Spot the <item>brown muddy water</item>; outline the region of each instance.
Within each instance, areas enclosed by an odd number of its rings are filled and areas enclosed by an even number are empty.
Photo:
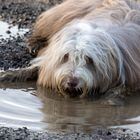
[[[20,83],[18,84],[8,84],[4,85],[0,84],[0,126],[15,127],[13,128],[22,127],[26,127],[33,130],[44,130],[51,131],[56,132],[54,131],[69,132],[91,132],[94,128],[103,127],[120,127],[129,128],[135,131],[140,131],[140,96],[137,95],[132,97],[132,96],[127,99],[127,103],[122,106],[113,106],[103,105],[99,100],[79,99],[66,99],[60,96],[50,92],[44,91],[37,89],[35,83],[28,83],[26,84]]]

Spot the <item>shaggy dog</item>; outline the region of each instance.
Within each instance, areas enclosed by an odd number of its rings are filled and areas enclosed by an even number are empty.
[[[89,93],[93,94],[97,92],[102,93],[113,91],[122,92],[127,88],[134,90],[140,87],[140,7],[134,1],[128,0],[66,0],[66,1],[43,13],[39,16],[35,25],[32,35],[29,40],[30,50],[35,53],[39,50],[37,58],[32,63],[31,69],[36,67],[39,69],[38,78],[38,84],[44,87],[57,90],[65,96],[70,95],[79,95],[83,97]]]

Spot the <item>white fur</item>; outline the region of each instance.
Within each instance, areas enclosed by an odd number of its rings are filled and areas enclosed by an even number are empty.
[[[139,85],[140,79],[140,61],[139,57],[140,53],[140,14],[139,10],[140,8],[135,6],[135,4],[131,4],[128,0],[95,0],[94,2],[91,0],[82,0],[76,1],[72,0],[68,0],[61,5],[41,15],[35,27],[35,31],[31,39],[31,45],[37,45],[34,43],[41,43],[42,40],[44,40],[43,45],[45,44],[44,49],[40,54],[33,62],[33,66],[39,67],[39,76],[38,83],[44,87],[48,87],[50,88],[57,89],[63,93],[69,87],[68,83],[72,80],[74,83],[75,78],[78,79],[78,83],[74,89],[79,90],[84,94],[90,91],[94,91],[105,92],[111,88],[121,85],[134,88]],[[76,4],[79,2],[79,5]]]
[[[111,64],[116,61],[114,58],[117,59],[118,63],[116,69],[119,67],[119,76],[123,75],[122,74],[123,65],[122,62],[122,57],[120,51],[112,38],[107,32],[107,31],[97,27],[83,20],[78,20],[80,21],[75,21],[66,26],[66,27],[55,35],[51,40],[51,42],[46,50],[41,57],[38,57],[38,58],[34,60],[35,65],[45,69],[46,72],[43,83],[52,87],[61,86],[63,80],[68,78],[70,76],[77,77],[80,81],[77,87],[77,88],[81,88],[86,87],[88,91],[92,89],[92,88],[96,89],[98,85],[100,85],[101,91],[104,92],[108,87],[112,81],[114,77],[114,73],[112,73],[112,71],[116,71],[118,70],[113,70],[114,68]],[[85,57],[87,56],[93,59],[94,64],[95,65],[91,67],[94,67],[93,71],[87,68]],[[61,62],[65,54],[69,54],[69,58],[67,63],[62,64],[64,63]],[[51,80],[47,78],[51,75],[52,85],[49,85],[50,81]],[[67,84],[63,84],[63,88],[67,88]],[[100,84],[98,83],[102,83],[105,85]],[[43,63],[45,62],[46,64]],[[43,81],[38,81],[41,82]]]

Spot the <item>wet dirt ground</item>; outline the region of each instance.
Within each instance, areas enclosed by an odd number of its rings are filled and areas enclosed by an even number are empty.
[[[28,83],[14,83],[0,84],[0,126],[0,139],[4,139],[13,140],[17,139],[30,140],[56,139],[73,140],[75,139],[84,140],[92,139],[97,140],[126,140],[130,140],[134,139],[139,140],[140,136],[139,132],[140,130],[140,111],[139,107],[140,103],[140,95],[128,98],[128,103],[123,106],[110,106],[102,104],[99,99],[94,101],[87,99],[79,100],[81,99],[65,99],[58,95],[50,93],[47,91],[42,91],[41,89],[37,89],[35,83],[30,82]]]
[[[2,70],[22,68],[23,67],[29,66],[30,61],[35,57],[30,54],[29,55],[28,48],[27,39],[29,35],[30,34],[34,23],[38,15],[42,12],[48,9],[55,4],[59,3],[62,1],[54,0],[0,0],[0,20],[9,23],[9,28],[6,32],[7,34],[11,35],[10,38],[6,39],[4,37],[0,37],[0,67]],[[0,140],[7,140],[5,139],[12,140],[18,139],[23,140],[30,140],[61,139],[70,140],[77,139],[82,140],[80,139],[86,140],[90,139],[101,140],[110,140],[108,139],[115,140],[117,139],[122,140],[130,140],[135,139],[139,140],[140,138],[140,134],[131,130],[122,128],[107,128],[99,127],[101,128],[95,127],[89,134],[85,132],[73,132],[75,131],[67,132],[48,132],[47,130],[41,131],[34,131],[31,129],[24,128],[19,126],[21,128],[15,128],[11,126],[13,128],[8,127],[4,127],[0,123],[1,128],[0,129]],[[13,36],[9,29],[10,29],[12,25],[17,25],[19,30],[20,29],[30,29],[26,33],[21,36],[21,35],[17,34],[17,37]],[[44,101],[48,107],[49,104],[53,105],[51,101],[60,109],[59,111],[61,112],[61,108],[66,104],[63,101],[62,104],[57,100],[46,100],[48,101]],[[111,116],[115,116],[113,113],[108,116],[110,123],[112,123],[114,118]],[[93,116],[87,116],[88,114],[91,115],[90,114],[87,109],[87,112],[85,112],[85,116],[90,118],[91,121]],[[0,89],[4,89],[8,88],[8,84],[6,88],[4,85],[0,85]],[[96,107],[95,105],[93,111],[96,111],[96,115],[98,114],[98,110],[96,110],[97,105]],[[120,116],[124,113],[128,113],[126,112],[128,111],[120,113],[120,109],[116,115],[121,114]],[[99,117],[95,117],[100,119],[98,121],[103,120],[101,121],[105,122],[104,117],[101,119]],[[140,114],[136,111],[134,115],[135,116],[139,115]],[[67,116],[68,115],[72,114],[73,109],[70,114],[67,111]],[[45,106],[44,111],[47,111],[47,108]],[[70,104],[65,108],[70,108]],[[131,115],[131,110],[135,108],[133,108],[129,110]],[[83,105],[87,105],[87,107],[88,107],[87,103]],[[65,125],[63,127],[65,130]],[[27,125],[24,126],[27,127]],[[51,106],[50,109],[51,111]],[[101,112],[104,113],[106,112]]]

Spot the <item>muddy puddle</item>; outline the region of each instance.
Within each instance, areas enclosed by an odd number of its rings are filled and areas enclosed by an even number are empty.
[[[54,93],[47,93],[47,91],[43,91],[39,89],[36,89],[35,83],[30,83],[24,84],[18,83],[20,84],[14,84],[0,85],[0,126],[15,127],[13,128],[21,127],[25,127],[29,128],[33,130],[44,130],[51,131],[56,132],[54,131],[75,132],[89,132],[98,127],[120,127],[129,128],[135,131],[140,131],[140,107],[139,109],[140,104],[139,99],[140,101],[140,96],[136,95],[135,97],[128,98],[128,103],[123,106],[109,106],[101,104],[100,100],[93,101],[95,100],[81,99],[83,100],[77,99],[66,99]]]

